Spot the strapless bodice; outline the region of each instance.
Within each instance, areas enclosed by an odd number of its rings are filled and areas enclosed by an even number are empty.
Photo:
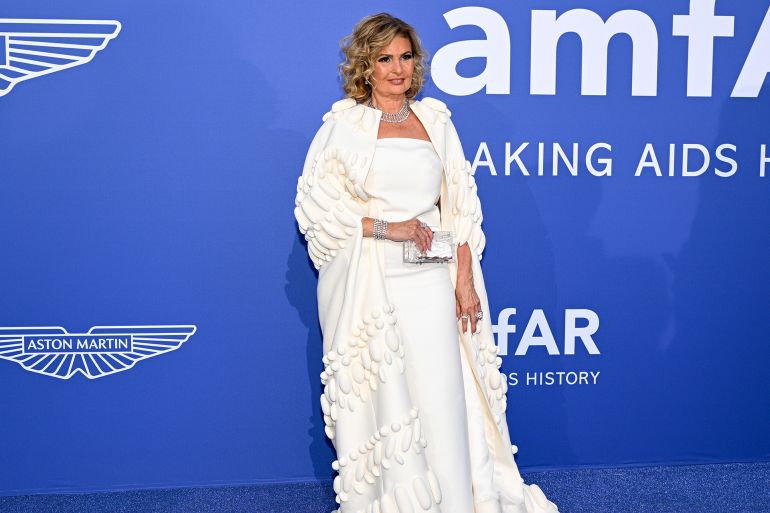
[[[442,179],[442,164],[431,142],[425,139],[399,138],[378,138],[371,166],[365,182],[365,187],[374,211],[380,213],[380,217],[388,221],[402,221],[417,217],[436,229],[440,222],[437,204],[440,195]]]

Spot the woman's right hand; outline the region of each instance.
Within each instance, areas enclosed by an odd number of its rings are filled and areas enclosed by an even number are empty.
[[[422,252],[427,251],[432,246],[433,231],[426,225],[416,218],[400,222],[388,222],[387,239],[399,242],[407,240],[414,240],[418,248]]]

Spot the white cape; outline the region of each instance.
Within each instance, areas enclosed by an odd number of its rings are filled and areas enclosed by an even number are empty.
[[[404,351],[399,332],[398,313],[387,297],[381,256],[374,249],[373,240],[362,236],[361,218],[369,214],[364,183],[373,158],[381,112],[347,98],[334,103],[311,143],[298,184],[294,212],[315,267],[319,270],[318,309],[322,332],[325,370],[320,374],[324,389],[321,399],[326,431],[336,450],[334,489],[340,513],[384,513],[441,512],[441,487],[422,450],[430,443],[421,432],[419,406],[412,404],[404,372]],[[518,449],[510,441],[506,417],[507,376],[498,370],[502,362],[494,341],[485,286],[480,263],[486,239],[480,225],[483,219],[476,185],[446,105],[435,98],[425,98],[410,105],[414,113],[423,124],[442,162],[444,174],[440,199],[442,229],[454,231],[457,244],[470,244],[474,282],[484,316],[478,334],[462,333],[458,336],[464,375],[473,377],[473,384],[466,384],[466,403],[483,412],[483,430],[471,430],[471,461],[484,463],[473,466],[474,513],[553,513],[558,511],[536,484],[525,485],[513,457]],[[412,476],[401,481],[387,473],[395,466],[400,466],[398,474]],[[456,285],[457,265],[449,263],[452,284]]]

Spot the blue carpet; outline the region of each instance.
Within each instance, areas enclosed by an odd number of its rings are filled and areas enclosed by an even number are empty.
[[[557,505],[562,513],[770,513],[770,463],[732,463],[677,466],[589,469],[577,469],[522,473],[526,483],[536,482]],[[91,494],[39,495],[0,497],[0,512],[9,513],[328,513],[336,507],[330,482],[251,486],[149,490]]]

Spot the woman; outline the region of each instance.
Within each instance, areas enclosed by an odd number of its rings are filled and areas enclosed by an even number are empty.
[[[321,403],[328,436],[336,449],[334,489],[340,513],[402,513],[424,511],[440,513],[552,513],[558,510],[536,485],[525,485],[516,466],[505,417],[507,386],[492,334],[480,261],[485,244],[476,186],[446,105],[435,99],[413,100],[423,85],[425,54],[411,25],[382,12],[363,19],[342,42],[346,60],[340,66],[347,98],[335,103],[311,143],[297,189],[295,216],[308,244],[309,255],[319,272],[318,305],[324,348]],[[422,252],[431,247],[434,229],[452,231],[457,245],[455,262],[415,264],[403,262],[403,242],[411,239]]]

